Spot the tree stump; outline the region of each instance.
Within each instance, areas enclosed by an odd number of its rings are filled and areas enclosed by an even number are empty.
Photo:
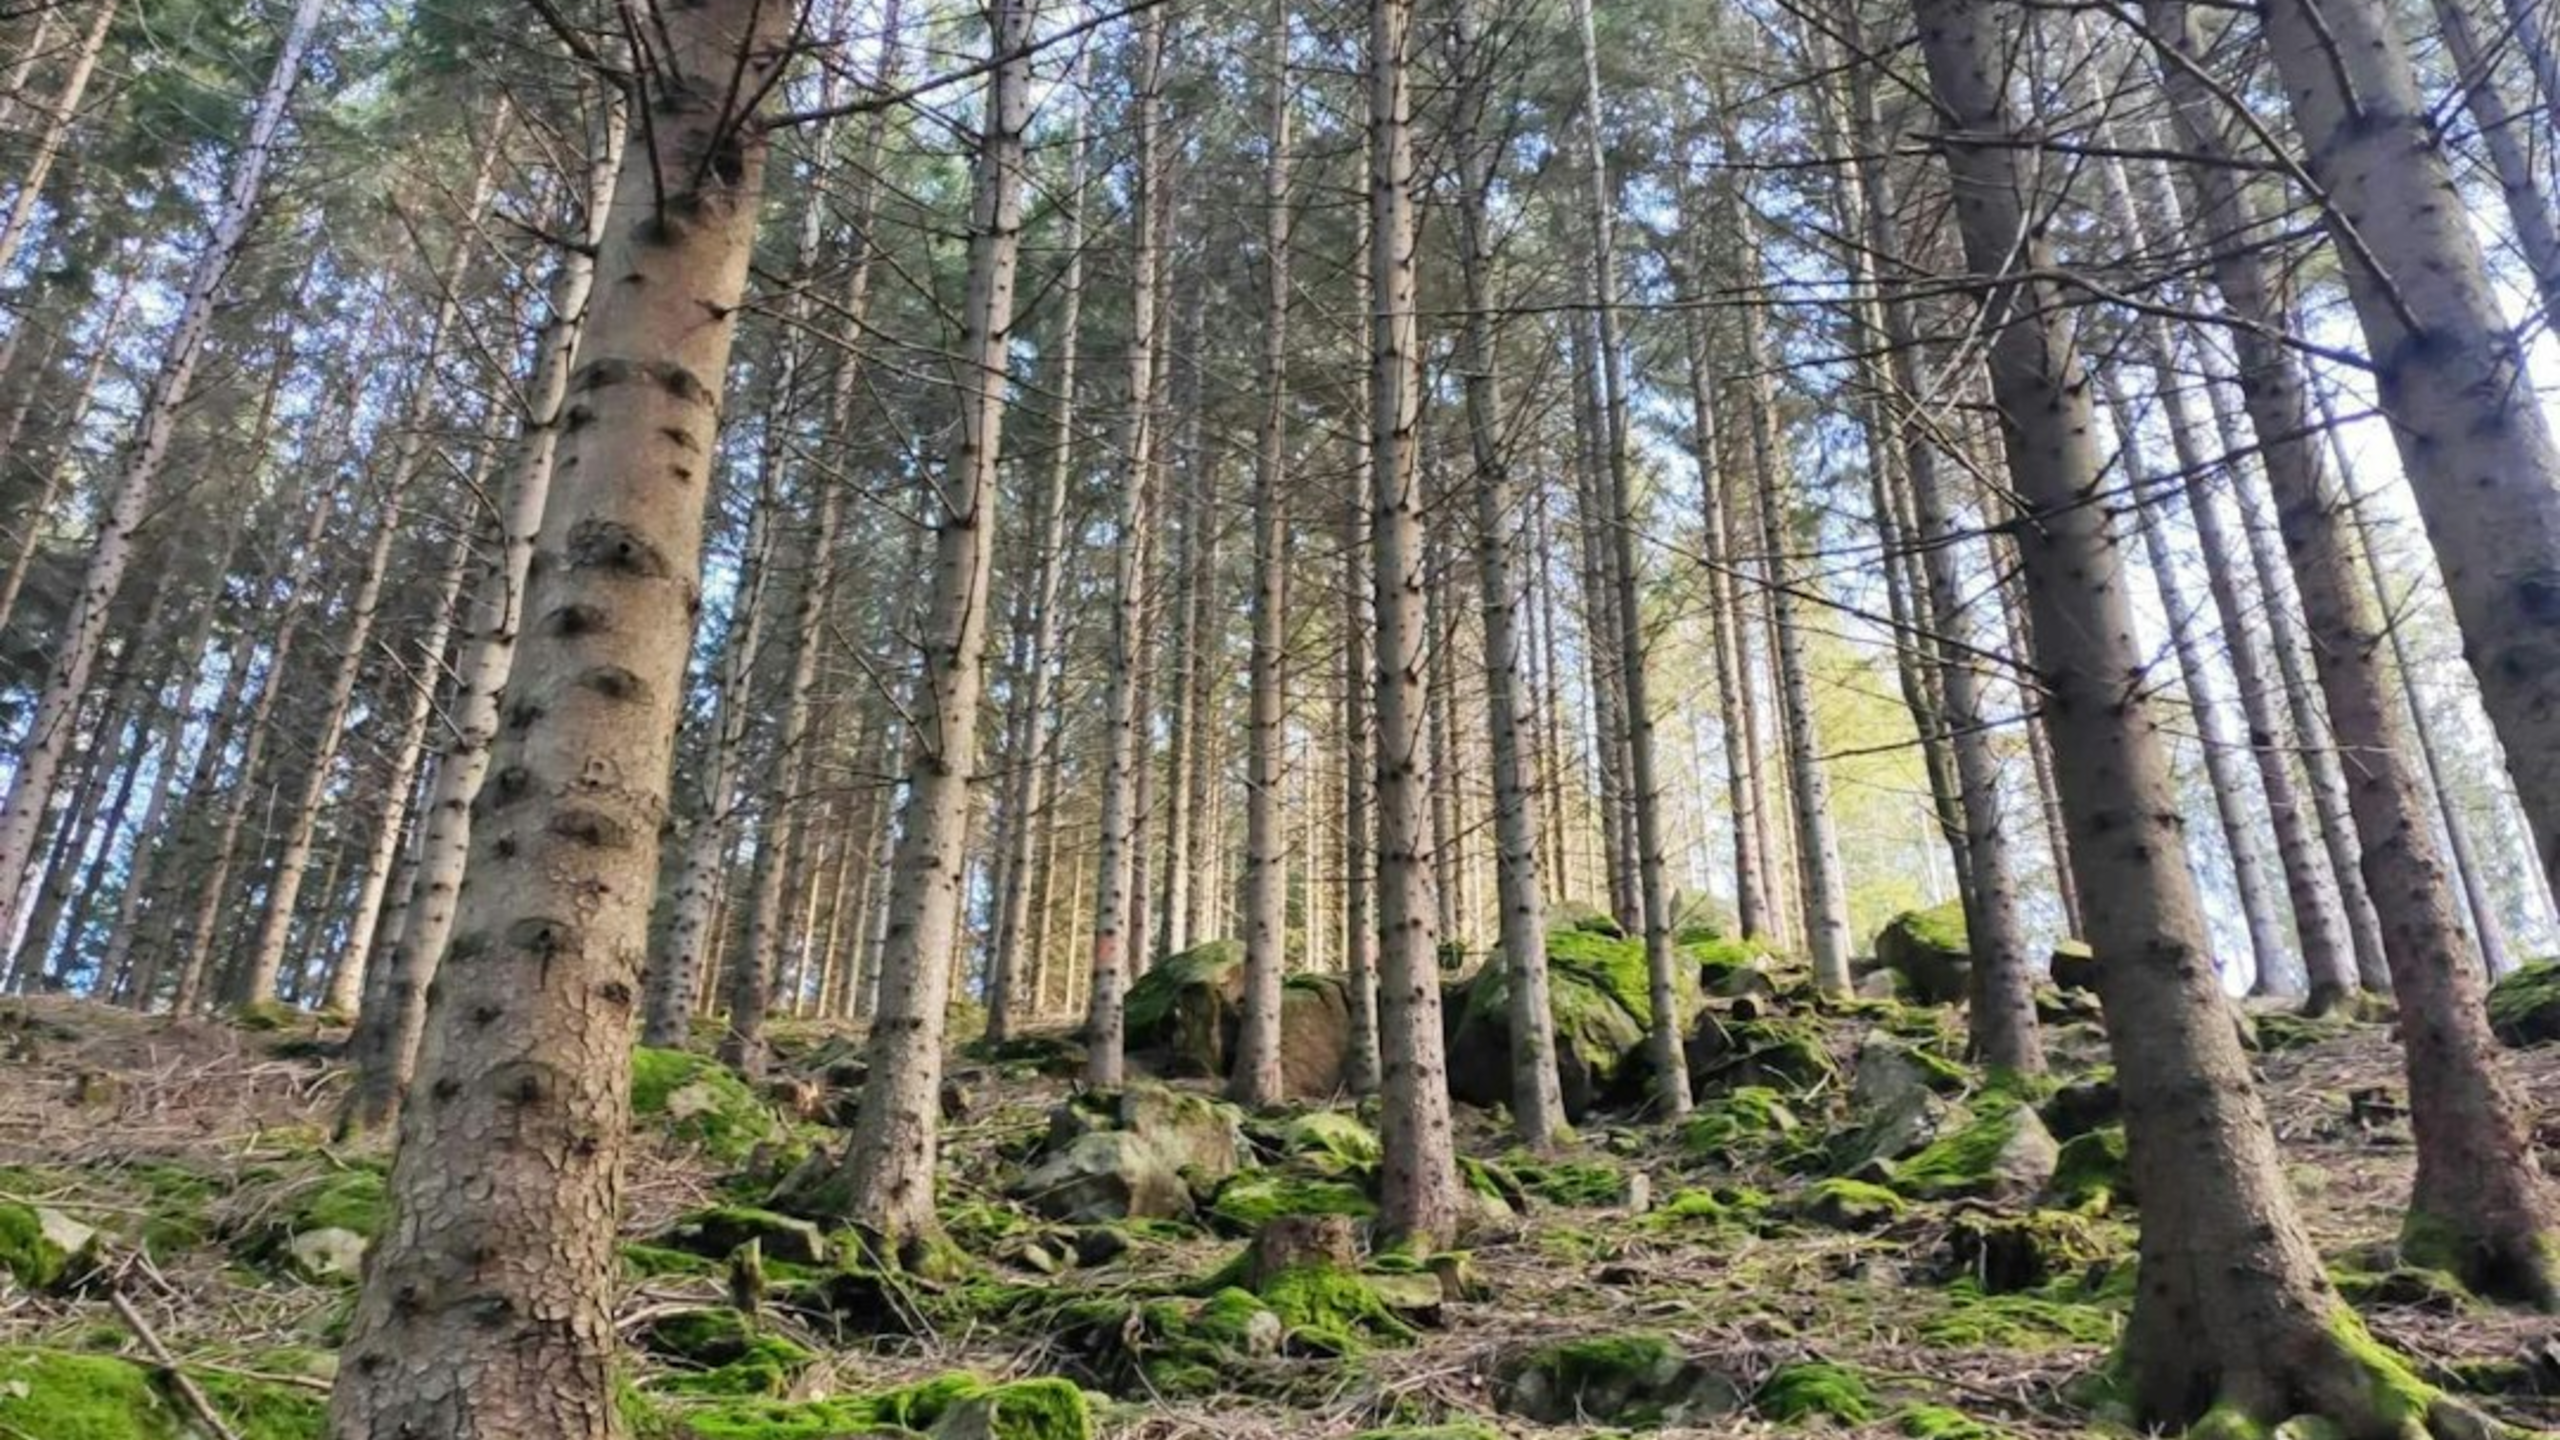
[[[1258,1293],[1272,1277],[1303,1267],[1356,1268],[1357,1258],[1353,1220],[1346,1215],[1284,1215],[1267,1222],[1257,1233],[1246,1256],[1246,1286]]]

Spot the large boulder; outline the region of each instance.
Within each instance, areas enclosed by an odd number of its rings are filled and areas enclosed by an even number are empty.
[[[1013,1193],[1040,1213],[1071,1224],[1126,1218],[1186,1218],[1194,1213],[1196,1193],[1237,1172],[1244,1149],[1240,1114],[1231,1105],[1144,1082],[1116,1092],[1095,1092],[1075,1097],[1052,1112],[1050,1128],[1031,1169],[1013,1186]]]
[[[1321,1099],[1341,1093],[1349,1082],[1353,1035],[1347,978],[1330,974],[1291,976],[1284,986],[1281,1018],[1281,1065],[1284,1096],[1293,1099]]]
[[[1905,911],[1893,918],[1876,937],[1875,950],[1879,965],[1901,977],[1903,993],[1917,1003],[1942,1005],[1962,1002],[1968,996],[1971,964],[1968,937],[1961,903],[1949,902],[1929,909]]]
[[[1217,1078],[1225,1075],[1241,1011],[1244,982],[1244,951],[1240,941],[1216,939],[1159,961],[1132,985],[1125,999],[1126,1044],[1131,1051],[1155,1052],[1166,1075]]]
[[[1880,1031],[1871,1031],[1862,1041],[1855,1060],[1851,1092],[1851,1112],[1857,1128],[1836,1142],[1835,1164],[1847,1174],[1874,1173],[1874,1167],[1913,1155],[1935,1142],[1946,1129],[1954,1107],[1943,1095],[1951,1068],[1946,1061]]]
[[[2064,939],[2057,942],[2049,961],[2049,976],[2053,985],[2062,992],[2095,994],[2097,989],[2097,962],[2092,948],[2085,942],[2074,939]]]
[[[1132,986],[1126,1001],[1127,1044],[1132,1051],[1153,1053],[1163,1074],[1182,1077],[1223,1078],[1229,1071],[1237,1046],[1244,1005],[1245,953],[1239,941],[1221,940],[1200,945],[1160,962]],[[1346,1084],[1351,1044],[1351,1021],[1347,981],[1336,975],[1296,975],[1286,981],[1281,1009],[1283,1092],[1292,1099],[1319,1099],[1339,1093]]]
[[[1653,1017],[1647,959],[1641,941],[1612,938],[1593,930],[1549,928],[1547,941],[1550,999],[1563,1101],[1568,1118],[1577,1122],[1596,1106],[1640,1100],[1649,1070],[1645,1042]],[[1486,964],[1448,996],[1444,1010],[1450,1087],[1453,1098],[1479,1106],[1507,1104],[1512,1095],[1508,968],[1497,960]],[[1680,966],[1683,1013],[1693,1013],[1699,1002],[1696,965]]]
[[[2546,960],[2523,966],[2500,980],[2490,992],[2487,1006],[2494,1033],[2508,1045],[2522,1047],[2560,1041],[2560,960]]]

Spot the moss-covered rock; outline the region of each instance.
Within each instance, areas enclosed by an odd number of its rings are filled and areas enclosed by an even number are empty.
[[[1484,1421],[1472,1419],[1464,1419],[1419,1426],[1397,1426],[1361,1431],[1352,1440],[1511,1440],[1505,1432]]]
[[[1905,911],[1895,916],[1876,936],[1875,955],[1880,965],[1901,977],[1903,993],[1920,1004],[1949,1005],[1966,1000],[1970,981],[1969,939],[1961,902],[1949,902],[1929,909]]]
[[[1573,931],[1599,935],[1607,939],[1623,940],[1628,938],[1626,930],[1615,918],[1604,910],[1585,901],[1562,899],[1549,902],[1546,908],[1546,925],[1550,934],[1561,931]]]
[[[1409,1344],[1416,1334],[1370,1279],[1353,1269],[1333,1264],[1316,1263],[1289,1267],[1261,1279],[1256,1294],[1283,1323],[1288,1343],[1297,1350],[1324,1355],[1349,1355],[1374,1345]]]
[[[951,1374],[918,1384],[866,1395],[809,1401],[729,1400],[681,1408],[674,1415],[687,1440],[836,1440],[849,1436],[930,1436],[937,1440],[1092,1440],[1095,1430],[1091,1405],[1079,1388],[1064,1380],[1045,1378],[996,1383],[968,1374]]]
[[[726,1258],[748,1243],[756,1243],[764,1260],[807,1265],[825,1265],[834,1253],[827,1237],[815,1224],[792,1216],[748,1206],[712,1206],[680,1216],[652,1241],[656,1247],[717,1260]]]
[[[2093,996],[2097,993],[2097,961],[2093,950],[2086,942],[2075,939],[2064,939],[2057,942],[2048,962],[2048,975],[2053,987],[2066,994],[2083,994]]]
[[[1795,1212],[1808,1221],[1836,1229],[1852,1231],[1871,1231],[1886,1227],[1909,1211],[1909,1200],[1888,1187],[1845,1177],[1830,1177],[1816,1182],[1796,1201]]]
[[[1195,1195],[1238,1171],[1244,1149],[1240,1111],[1221,1102],[1158,1084],[1137,1083],[1118,1091],[1081,1094],[1052,1112],[1049,1129],[1030,1170],[1012,1186],[1012,1193],[1043,1215],[1074,1224],[1128,1218],[1187,1218],[1195,1212]]]
[[[1647,1230],[1659,1231],[1723,1226],[1756,1227],[1770,1207],[1768,1195],[1748,1186],[1717,1186],[1679,1189],[1643,1216],[1639,1223]]]
[[[1951,1271],[1990,1295],[2036,1291],[2059,1283],[2069,1290],[2090,1291],[2102,1284],[2110,1268],[2131,1258],[2132,1239],[2120,1226],[2071,1211],[2041,1210],[2012,1213],[1968,1207],[1951,1219],[1947,1243]]]
[[[1326,1174],[1340,1175],[1365,1172],[1382,1158],[1382,1146],[1374,1130],[1349,1113],[1330,1110],[1313,1110],[1288,1119],[1271,1132],[1271,1147],[1287,1158]]]
[[[1529,1196],[1550,1205],[1578,1209],[1613,1207],[1626,1204],[1630,1173],[1621,1166],[1605,1161],[1547,1160],[1507,1157],[1505,1167]]]
[[[1105,1299],[1077,1302],[1060,1315],[1057,1331],[1090,1377],[1114,1393],[1139,1399],[1203,1396],[1235,1389],[1257,1364],[1278,1353],[1288,1327],[1262,1299],[1238,1285],[1223,1285],[1205,1296],[1169,1296],[1132,1301]]]
[[[1753,1407],[1764,1417],[1779,1424],[1799,1424],[1817,1419],[1849,1425],[1863,1425],[1876,1417],[1877,1407],[1870,1387],[1858,1372],[1830,1362],[1806,1361],[1783,1365],[1771,1374],[1753,1398]]]
[[[1365,1219],[1375,1215],[1377,1207],[1365,1184],[1359,1181],[1299,1175],[1277,1170],[1253,1170],[1234,1175],[1218,1186],[1209,1206],[1209,1218],[1221,1228],[1235,1234],[1250,1234],[1274,1219],[1286,1216],[1333,1215]]]
[[[2120,1124],[2102,1127],[2074,1137],[2059,1146],[2054,1171],[2046,1192],[2050,1202],[2072,1209],[2101,1214],[2133,1201],[2124,1130]]]
[[[2053,1178],[2060,1152],[2034,1109],[2010,1092],[1994,1089],[1973,1099],[1966,1121],[1893,1169],[1888,1184],[1916,1198],[1984,1197],[2021,1199],[2040,1193]]]
[[[1809,1018],[1710,1014],[1701,1019],[1684,1048],[1696,1097],[1702,1100],[1735,1087],[1759,1086],[1800,1094],[1837,1081],[1839,1074],[1818,1022]]]
[[[758,1145],[777,1139],[782,1129],[772,1110],[735,1074],[708,1057],[681,1050],[640,1047],[633,1051],[632,1104],[635,1128],[653,1130],[720,1162],[736,1163],[747,1158]]]
[[[0,1203],[0,1270],[29,1290],[46,1290],[77,1274],[96,1242],[95,1230],[52,1208],[15,1203]]]
[[[1539,1346],[1511,1358],[1499,1368],[1498,1402],[1504,1411],[1543,1423],[1594,1422],[1647,1428],[1691,1423],[1740,1409],[1743,1397],[1733,1381],[1695,1363],[1667,1335],[1639,1332],[1585,1337]]]
[[[1127,1048],[1157,1054],[1165,1074],[1211,1078],[1225,1075],[1242,1002],[1244,949],[1238,940],[1213,940],[1160,960],[1131,986],[1124,1002]]]
[[[2493,1030],[2501,1041],[2512,1046],[2523,1047],[2560,1041],[2560,959],[2547,959],[2521,967],[2500,980],[2490,991],[2487,1006]]]
[[[1681,1129],[1681,1144],[1686,1153],[1700,1158],[1729,1160],[1749,1154],[1766,1154],[1796,1134],[1801,1124],[1783,1094],[1769,1086],[1741,1086],[1702,1102]]]
[[[1653,1013],[1648,962],[1642,941],[1614,938],[1598,931],[1550,926],[1546,946],[1560,1088],[1567,1117],[1577,1123],[1599,1106],[1641,1101],[1651,1068],[1645,1045]],[[1507,967],[1487,963],[1450,995],[1445,1013],[1452,1097],[1486,1108],[1507,1103],[1511,1096],[1511,1045]],[[1681,1002],[1685,1014],[1694,1010],[1699,1000],[1693,971],[1683,966]]]
[[[793,1381],[817,1359],[814,1353],[784,1336],[759,1330],[736,1310],[707,1308],[661,1315],[642,1328],[637,1338],[641,1349],[680,1368],[677,1372],[652,1387],[664,1393],[709,1396],[786,1396]]]

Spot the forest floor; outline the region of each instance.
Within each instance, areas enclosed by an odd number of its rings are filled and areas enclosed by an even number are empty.
[[[753,1199],[795,1152],[838,1143],[821,1123],[737,1110],[741,1090],[684,1057],[655,1056],[630,1165],[623,1334],[634,1342],[629,1407],[644,1436],[808,1440],[874,1432],[806,1400],[877,1393],[959,1370],[995,1379],[1060,1375],[1090,1390],[1096,1433],[1131,1440],[1343,1437],[1402,1424],[1447,1437],[1837,1433],[1958,1437],[2116,1435],[2094,1383],[2120,1320],[2131,1214],[2088,1198],[2072,1213],[1977,1197],[1911,1200],[1817,1185],[1809,1142],[1847,1123],[1845,1078],[1802,1084],[1760,1134],[1591,1119],[1561,1164],[1512,1153],[1496,1116],[1460,1109],[1463,1149],[1492,1164],[1520,1213],[1486,1220],[1466,1241],[1475,1284],[1419,1300],[1392,1284],[1393,1314],[1351,1314],[1330,1339],[1221,1331],[1212,1275],[1241,1252],[1250,1223],[1052,1226],[1003,1198],[1071,1084],[1031,1062],[992,1063],[958,1055],[944,1183],[953,1237],[977,1264],[964,1278],[894,1286],[851,1335],[795,1304],[823,1278],[766,1244],[771,1291],[754,1333],[782,1340],[767,1368],[714,1370],[671,1339],[671,1317],[718,1312],[738,1288],[729,1265],[662,1242],[680,1216]],[[378,1220],[384,1145],[325,1143],[346,1075],[333,1057],[344,1035],[317,1022],[149,1019],[65,999],[0,1005],[0,1200],[95,1229],[90,1255],[50,1287],[0,1282],[0,1440],[152,1440],[206,1432],[165,1377],[88,1361],[165,1347],[241,1440],[311,1438],[352,1300],[351,1258],[305,1236]],[[2372,1329],[2438,1382],[2474,1390],[2493,1414],[2528,1431],[2560,1431],[2560,1363],[2549,1319],[2482,1307],[2388,1258],[2411,1167],[2396,1046],[2386,1025],[2276,1023],[2257,1060],[2290,1173],[2321,1245]],[[1951,1018],[1901,1007],[1859,1007],[1820,1028],[1843,1077],[1872,1025],[1926,1038]],[[797,1030],[784,1053],[804,1110],[824,1112],[826,1070],[856,1053],[850,1035]],[[2547,1158],[2560,1140],[2560,1045],[2511,1053]],[[1965,1238],[2019,1220],[2051,1247],[2036,1274]],[[2054,1030],[2065,1078],[2102,1059],[2086,1019]],[[1265,1160],[1322,1196],[1340,1187],[1264,1145]],[[1816,1217],[1820,1192],[1869,1202],[1861,1215]],[[1652,1203],[1624,1204],[1635,1173]]]

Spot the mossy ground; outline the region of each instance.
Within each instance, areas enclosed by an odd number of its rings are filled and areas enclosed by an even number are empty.
[[[867,1291],[897,1324],[839,1329],[800,1307],[834,1266],[767,1261],[771,1287],[754,1322],[707,1322],[722,1347],[667,1354],[641,1344],[651,1316],[730,1312],[728,1263],[652,1244],[679,1215],[759,1200],[699,1131],[643,1122],[629,1166],[622,1306],[634,1440],[806,1440],[927,1434],[999,1380],[1051,1380],[997,1404],[1003,1440],[1490,1440],[1599,1440],[1599,1436],[1824,1434],[1928,1440],[2127,1440],[2078,1382],[2101,1370],[2121,1325],[2134,1273],[2119,1252],[2140,1210],[2120,1189],[2116,1130],[2066,1144],[2064,1176],[2085,1160],[2094,1182],[2002,1205],[1853,1183],[1820,1171],[1807,1143],[1846,1124],[1845,1085],[1728,1084],[1703,1103],[1738,1122],[1729,1144],[1693,1148],[1682,1128],[1601,1111],[1561,1156],[1521,1155],[1501,1116],[1462,1108],[1457,1119],[1473,1182],[1517,1209],[1481,1222],[1462,1267],[1483,1285],[1442,1284],[1428,1259],[1243,1290],[1227,1269],[1245,1248],[1242,1222],[1051,1224],[1000,1197],[1069,1084],[1031,1064],[954,1059],[979,1102],[946,1143],[943,1227],[968,1260],[948,1275],[896,1277]],[[0,1111],[29,1121],[0,1131],[0,1204],[47,1205],[99,1229],[114,1254],[147,1249],[161,1277],[137,1298],[244,1440],[317,1440],[328,1353],[344,1333],[350,1293],[249,1262],[243,1249],[264,1226],[319,1213],[369,1230],[378,1215],[381,1145],[328,1150],[325,1060],[276,1058],[273,1033],[140,1021],[48,1001],[73,1036],[0,1075]],[[2350,1282],[2360,1356],[2379,1343],[2425,1363],[2372,1371],[2405,1409],[2429,1386],[2507,1386],[2487,1407],[2527,1433],[2560,1431],[2560,1405],[2519,1358],[2547,1338],[2547,1319],[2446,1298],[2389,1270],[2410,1155],[2346,1122],[2344,1094],[2394,1077],[2397,1056],[2383,1027],[2361,1024],[2257,1061],[2317,1242]],[[0,1440],[182,1440],[182,1419],[143,1365],[138,1343],[94,1293],[22,1294],[0,1280]],[[1557,1345],[1588,1361],[1633,1344],[1682,1373],[1675,1393],[1701,1410],[1540,1419],[1502,1411],[1496,1375],[1513,1357]],[[1374,1113],[1345,1103],[1253,1123],[1254,1193],[1364,1199],[1376,1161]],[[1765,1030],[1842,1064],[1869,1027],[1945,1048],[1949,1013],[1899,1004],[1812,1008],[1782,993]],[[2064,1260],[2041,1282],[1997,1293],[1960,1258],[1976,1217],[2048,1231]],[[76,1108],[50,1076],[59,1068],[97,1067],[119,1077],[125,1111],[108,1117]],[[2101,1057],[2086,1029],[2063,1026],[2052,1037],[2065,1078],[2082,1078]],[[2560,1048],[2514,1051],[2522,1086],[2560,1095]],[[1873,1222],[1839,1229],[1807,1214],[1824,1197],[1874,1202]],[[846,1054],[851,1038],[813,1026],[785,1055]],[[712,1072],[688,1053],[657,1075],[680,1089]],[[51,1407],[32,1425],[12,1374]],[[747,1131],[779,1138],[780,1125],[759,1105]],[[1631,1214],[1626,1186],[1641,1175],[1652,1204]]]

